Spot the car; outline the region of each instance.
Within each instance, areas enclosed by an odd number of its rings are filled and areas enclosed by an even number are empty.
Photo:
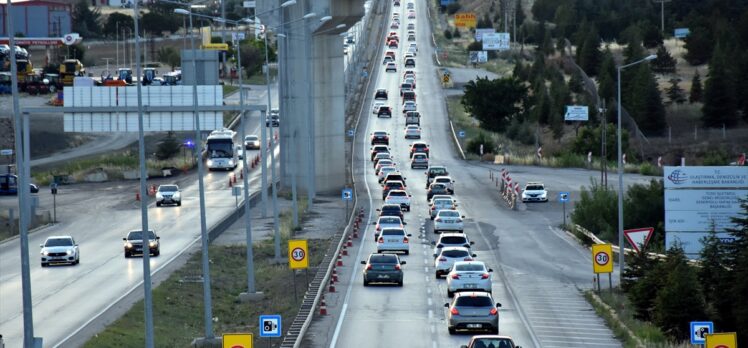
[[[384,180],[388,173],[397,172],[398,170],[396,166],[383,166],[377,175],[378,177],[378,182],[381,184]]]
[[[385,131],[374,131],[371,135],[371,145],[383,144],[384,145],[389,145],[389,135],[390,134]]]
[[[372,104],[372,113],[374,114],[378,114],[379,108],[386,105],[384,104],[386,103],[377,101]]]
[[[392,110],[390,106],[386,106],[384,105],[380,107],[379,107],[377,111],[376,112],[378,118],[384,117],[388,117],[391,118],[392,116]]]
[[[395,63],[395,58],[390,56],[385,56],[383,60],[383,65],[389,63]]]
[[[415,35],[415,31],[413,30],[408,30],[407,33],[407,35]]]
[[[406,52],[413,54],[415,56],[417,55],[417,51],[416,47],[412,46],[409,46],[406,50]]]
[[[159,185],[156,191],[156,203],[157,207],[167,204],[174,204],[181,207],[181,191],[177,185],[171,184],[169,185]]]
[[[410,125],[420,126],[420,113],[416,111],[405,112],[405,121],[406,127]]]
[[[266,118],[266,127],[279,127],[280,120],[278,114],[273,114],[271,110],[270,116],[269,114]]]
[[[414,70],[405,70],[403,74],[403,78],[406,78],[410,76],[414,78],[416,77],[416,74]]]
[[[374,98],[376,100],[387,100],[388,98],[388,93],[386,89],[379,88],[375,93]]]
[[[427,191],[427,200],[430,201],[433,196],[436,195],[447,195],[449,194],[449,190],[447,189],[446,185],[437,183],[432,183]]]
[[[398,172],[393,172],[386,175],[385,174],[384,182],[393,181],[402,181],[404,185],[405,183],[406,185],[406,177],[403,176],[402,173]]]
[[[385,282],[390,283],[394,283],[398,286],[403,286],[403,272],[401,266],[406,264],[406,261],[399,259],[398,255],[392,254],[378,254],[371,253],[367,260],[360,262],[365,266],[362,271],[363,275],[363,285],[368,286],[372,283],[381,283]]]
[[[397,72],[397,68],[395,63],[387,63],[386,67],[385,72]]]
[[[13,174],[0,174],[0,195],[18,195],[18,188],[17,190],[19,180],[17,175]],[[30,193],[39,193],[39,188],[36,184],[30,183],[29,185]]]
[[[246,135],[244,139],[244,145],[245,149],[249,150],[256,149],[260,149],[261,147],[260,138],[256,135]]]
[[[413,154],[418,153],[423,153],[427,154],[427,157],[430,153],[429,146],[424,142],[415,142],[411,144],[410,145],[409,157],[413,158]]]
[[[385,200],[390,191],[395,190],[405,190],[405,184],[401,181],[397,181],[393,180],[391,181],[387,181],[383,184],[383,188],[382,199]]]
[[[415,125],[407,125],[404,131],[404,135],[405,139],[420,139],[422,131],[420,126]]]
[[[429,207],[430,206],[434,205],[435,201],[441,199],[450,199],[457,207],[457,201],[452,195],[446,194],[434,194],[428,202]]]
[[[399,7],[400,5],[400,1],[396,1],[398,0],[394,1],[394,7]]]
[[[409,23],[407,26],[407,30],[415,30],[415,24],[413,23]]]
[[[446,276],[447,282],[447,297],[453,297],[454,293],[464,291],[480,291],[492,293],[492,278],[491,274],[493,270],[489,268],[481,261],[460,261],[455,262],[451,270]]]
[[[381,152],[385,152],[388,153],[390,152],[390,148],[386,145],[374,145],[370,150],[371,160],[373,161],[375,157],[375,155]]]
[[[396,164],[393,160],[389,159],[382,159],[378,161],[374,169],[375,169],[375,174],[378,175],[379,175],[380,171],[381,168],[385,166],[396,166]]]
[[[416,95],[415,91],[404,91],[402,94],[402,102],[404,103],[408,101],[412,101],[415,102],[416,100]]]
[[[65,264],[76,265],[80,263],[80,251],[78,245],[72,236],[51,236],[46,238],[44,243],[40,244],[41,266],[46,267],[52,264]]]
[[[440,279],[442,275],[446,275],[451,269],[454,263],[458,261],[473,261],[476,255],[471,253],[470,249],[460,246],[458,247],[443,247],[435,257],[434,263],[435,269],[435,278]]]
[[[378,238],[381,231],[386,228],[404,228],[404,224],[400,217],[394,216],[380,216],[375,223],[374,240],[376,242]]]
[[[470,249],[474,242],[469,240],[467,234],[459,233],[448,232],[440,234],[437,241],[432,241],[431,244],[434,245],[433,257],[437,257],[442,249],[445,247],[462,247]]]
[[[499,332],[499,313],[497,309],[501,307],[501,303],[495,303],[490,293],[476,291],[474,292],[464,292],[455,294],[451,302],[445,304],[444,306],[449,309],[447,313],[447,324],[449,333],[454,334],[459,330],[484,330],[496,334]]]
[[[409,19],[414,19],[416,18],[416,14],[415,11],[409,11],[407,17]]]
[[[452,231],[463,232],[464,228],[464,224],[463,220],[466,216],[461,215],[459,211],[455,210],[441,209],[437,214],[434,219],[434,233],[439,233],[443,231]]]
[[[406,211],[410,211],[411,201],[411,196],[404,190],[390,190],[386,197],[383,201],[387,204],[399,204],[402,208],[402,209]]]
[[[390,29],[398,29],[399,27],[399,22],[397,21],[393,21],[390,26]]]
[[[391,49],[397,49],[398,47],[398,41],[396,40],[389,40],[387,46]]]
[[[400,87],[400,93],[401,97],[403,93],[405,91],[413,91],[414,87],[411,83],[402,83]]]
[[[545,188],[543,183],[537,182],[528,182],[525,187],[521,195],[522,202],[548,202],[547,192]]]
[[[416,63],[414,58],[409,58],[405,60],[404,67],[407,68],[415,68],[416,64]],[[413,40],[415,40],[415,37],[410,35],[409,40],[412,36]]]
[[[410,43],[409,46],[409,50],[412,47],[415,51],[416,52],[418,51],[417,44],[418,43],[413,42],[415,43]]]
[[[235,148],[235,150],[237,154],[238,159],[243,159],[244,155],[244,151],[245,151],[242,145],[236,145]]]
[[[410,111],[417,111],[417,104],[413,101],[407,101],[403,104],[402,111],[404,113]]]
[[[438,176],[433,179],[432,183],[441,183],[446,185],[449,192],[449,194],[454,194],[454,180],[450,178],[452,177],[446,176]]]
[[[411,84],[413,90],[414,89],[416,88],[416,83],[415,78],[414,76],[406,75],[406,76],[403,81],[404,83],[408,83]]]
[[[411,159],[411,166],[410,164],[411,169],[422,168],[428,168],[429,163],[429,159],[428,155],[424,153],[418,152],[413,155]]]
[[[401,221],[405,222],[404,218],[404,214],[400,206],[396,204],[383,204],[382,207],[376,210],[378,213],[378,217],[387,216],[395,216],[400,217]]]
[[[501,348],[523,348],[520,346],[515,345],[514,341],[510,336],[490,335],[473,335],[467,345],[461,345],[461,348],[486,348],[490,347]]]
[[[415,4],[413,2],[409,2],[407,5],[407,9],[414,9]]]
[[[386,159],[390,159],[391,161],[391,154],[388,152],[379,152],[374,156],[373,165],[375,168],[376,166],[380,160]]]
[[[433,199],[433,196],[431,202],[429,205],[429,209],[430,219],[433,220],[436,216],[438,212],[445,209],[448,210],[455,210],[457,206],[453,198],[445,198]]]
[[[382,230],[377,241],[377,253],[381,253],[386,251],[395,252],[402,252],[407,255],[409,254],[409,238],[412,234],[407,234],[403,228],[387,228]]]
[[[416,41],[416,36],[413,34],[409,34],[407,38],[407,41],[411,42]],[[413,63],[413,66],[415,66],[415,63]],[[407,63],[406,64],[407,66]]]
[[[437,176],[448,176],[449,174],[446,167],[442,166],[430,166],[426,172],[425,174],[427,177],[426,188],[428,188],[431,183],[432,180]]]
[[[143,254],[144,250],[143,242],[143,234],[141,230],[133,230],[128,232],[127,236],[123,238],[124,244],[124,254],[125,258],[129,258],[137,254]],[[160,237],[152,230],[148,230],[148,244],[149,254],[156,256],[160,256]]]

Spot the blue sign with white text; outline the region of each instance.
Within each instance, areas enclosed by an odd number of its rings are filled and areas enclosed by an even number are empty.
[[[676,28],[674,31],[674,37],[680,39],[687,37],[690,33],[690,30],[687,28]]]
[[[460,130],[459,132],[458,130],[458,137],[463,138],[465,137],[465,131]]]

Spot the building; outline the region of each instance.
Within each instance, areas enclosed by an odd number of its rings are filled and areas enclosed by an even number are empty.
[[[68,2],[49,0],[11,0],[12,6],[13,23],[15,30],[14,34],[37,38],[48,37],[54,37],[58,38],[64,35],[72,32],[72,5]],[[6,21],[7,7],[6,0],[0,1],[0,37],[8,37]]]

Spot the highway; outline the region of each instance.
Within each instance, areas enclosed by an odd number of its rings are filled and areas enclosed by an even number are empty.
[[[416,0],[416,21],[406,19],[406,4],[413,0],[406,0],[392,10],[400,13],[401,27],[397,31],[402,43],[396,51],[397,73],[384,71],[384,65],[374,72],[356,134],[353,167],[359,201],[369,208],[365,232],[348,260],[350,269],[339,286],[342,305],[330,328],[312,327],[313,336],[327,334],[329,347],[376,347],[399,346],[407,342],[408,347],[458,347],[469,340],[470,335],[449,335],[446,325],[446,280],[434,278],[434,273],[431,241],[437,237],[432,231],[432,221],[428,219],[424,170],[410,170],[408,151],[411,140],[404,140],[405,119],[402,115],[399,87],[404,69],[402,59],[407,43],[407,23],[416,22],[418,51],[416,69],[418,110],[421,114],[422,140],[430,145],[430,165],[445,165],[455,181],[455,194],[460,210],[467,218],[464,232],[477,244],[472,247],[478,258],[493,269],[493,298],[500,303],[500,334],[512,336],[516,343],[524,347],[618,347],[622,346],[582,296],[580,290],[591,288],[593,276],[590,253],[557,227],[562,219],[561,203],[553,202],[528,205],[526,210],[512,211],[502,202],[489,178],[488,167],[500,167],[463,161],[456,152],[446,112],[444,94],[437,76],[434,62],[426,0]],[[372,238],[376,209],[382,205],[381,188],[375,178],[369,156],[370,132],[384,130],[390,132],[390,147],[399,168],[407,179],[408,191],[412,196],[412,212],[406,213],[406,231],[412,235],[409,255],[404,256],[404,287],[378,286],[363,287],[360,262],[377,250]],[[546,182],[552,200],[562,191],[571,191],[576,198],[582,185],[588,185],[600,173],[585,170],[524,167],[509,167],[515,179],[524,182],[537,180]],[[393,118],[378,118],[372,114],[373,91],[385,87],[389,93],[387,104],[394,108]],[[647,181],[642,176],[626,177],[627,183]],[[381,51],[378,61],[384,59]]]
[[[137,181],[102,184],[63,186],[57,198],[59,223],[29,235],[31,274],[35,336],[44,338],[44,347],[62,346],[64,339],[111,306],[142,283],[142,262],[140,258],[124,259],[122,239],[129,230],[141,228],[139,203],[134,198]],[[183,203],[181,207],[172,206],[156,208],[154,203],[149,204],[149,225],[161,238],[161,256],[151,258],[151,272],[157,272],[200,239],[197,175],[175,177],[182,190]],[[7,347],[21,347],[23,328],[19,242],[17,238],[0,244],[0,329]],[[206,167],[205,186],[207,225],[211,226],[233,210],[235,206],[235,200],[228,185],[229,172],[208,172]],[[72,235],[80,245],[81,263],[76,266],[56,266],[40,268],[38,245],[51,235]],[[247,134],[259,134],[260,127],[259,112],[248,118]],[[260,167],[250,171],[250,193],[256,192],[260,186]],[[45,188],[40,195],[41,206],[51,206],[51,196]],[[169,179],[155,179],[160,183],[170,183]],[[265,104],[267,99],[257,99],[258,103]],[[248,151],[250,158],[259,151]],[[16,197],[6,197],[2,200],[14,200]]]

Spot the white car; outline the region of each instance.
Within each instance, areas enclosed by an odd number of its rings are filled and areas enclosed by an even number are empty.
[[[410,43],[408,47],[409,52],[411,48],[416,52],[418,51],[417,44],[415,43]]]
[[[380,107],[385,105],[385,103],[383,102],[375,102],[372,108],[373,114],[378,114]]]
[[[388,228],[382,230],[377,241],[377,254],[385,251],[404,252],[406,255],[409,254],[409,238],[412,234],[406,234],[404,229],[398,228]]]
[[[412,75],[408,75],[404,77],[403,83],[410,83],[414,89],[416,88],[416,84],[415,77]]]
[[[433,256],[434,257],[438,256],[441,250],[446,247],[464,247],[469,249],[475,243],[472,241],[470,241],[467,235],[463,233],[444,233],[439,236],[438,241],[432,241],[431,244],[434,245]]]
[[[410,111],[417,111],[417,105],[415,102],[411,101],[406,101],[403,105],[402,112],[404,113]]]
[[[246,135],[244,141],[244,145],[246,150],[256,149],[260,149],[261,147],[260,138],[256,135]]]
[[[388,194],[384,201],[385,204],[396,204],[400,205],[402,209],[406,211],[410,211],[411,200],[411,196],[404,190],[391,190]]]
[[[406,140],[407,139],[421,139],[421,128],[417,125],[410,125],[406,126],[404,134]]]
[[[445,184],[445,185],[450,193],[450,194],[454,194],[454,180],[450,178],[452,177],[446,176],[437,176],[433,179],[432,183],[437,182],[435,183],[440,183]]]
[[[40,244],[41,250],[41,266],[46,267],[52,264],[57,264],[61,263],[70,264],[79,264],[80,260],[80,255],[79,248],[73,237],[69,236],[51,236],[46,239],[44,243]]]
[[[436,215],[434,219],[434,233],[438,233],[442,231],[454,231],[463,232],[464,228],[463,220],[465,216],[460,214],[460,212],[456,210],[452,210],[442,209]]]
[[[392,165],[388,166],[383,166],[380,170],[377,176],[378,176],[378,182],[381,184],[384,180],[387,174],[397,172],[398,170],[396,166]]]
[[[440,250],[434,261],[435,271],[435,278],[439,279],[442,275],[446,275],[451,269],[454,263],[460,261],[473,261],[473,258],[477,256],[471,253],[469,249],[464,247],[445,247]]]
[[[244,149],[242,145],[236,145],[235,148],[235,150],[237,154],[238,159],[243,159],[244,155]]]
[[[157,187],[156,196],[156,205],[159,207],[166,204],[174,204],[181,207],[181,191],[177,185],[161,185]]]
[[[397,68],[395,63],[387,63],[386,67],[385,72],[397,72]]]
[[[428,163],[429,159],[427,154],[418,152],[414,154],[411,160],[411,169],[422,168],[428,168]]]
[[[397,228],[402,229],[404,228],[404,224],[400,218],[396,216],[382,216],[377,219],[375,227],[374,237],[374,241],[376,242],[382,230],[388,228]]]
[[[407,30],[415,30],[415,24],[413,23],[409,23],[407,26]]]
[[[455,210],[457,206],[453,198],[439,198],[437,199],[433,199],[429,204],[429,209],[430,219],[432,220],[435,218],[439,211],[444,210]]]
[[[521,195],[522,202],[532,202],[530,201],[539,202],[548,202],[547,192],[543,184],[538,182],[528,182],[525,187]]]
[[[452,297],[455,292],[464,291],[484,291],[490,293],[492,292],[492,278],[491,274],[493,270],[489,268],[481,261],[460,261],[454,263],[452,269],[447,275],[447,293],[448,297]]]

